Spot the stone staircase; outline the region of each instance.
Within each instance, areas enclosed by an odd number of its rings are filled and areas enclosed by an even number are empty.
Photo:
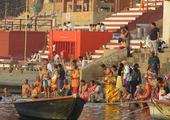
[[[136,6],[132,8],[130,8],[127,10],[122,11],[117,13],[115,13],[110,16],[106,18],[102,21],[100,22],[104,23],[107,30],[112,32],[115,31],[116,31],[122,27],[129,24],[130,23],[131,23],[136,20],[145,13],[149,11],[155,10],[159,7],[163,5],[163,0],[145,0],[145,5],[144,10],[140,10],[140,4],[136,4]],[[75,29],[88,29],[88,26],[86,25],[82,26],[75,26]]]
[[[105,50],[121,49],[125,48],[125,46],[121,43],[118,42],[118,40],[110,40],[110,42],[104,45],[93,53],[92,58],[94,60],[101,58],[104,54]],[[137,39],[135,40],[131,40],[131,52],[133,52],[140,49],[142,46],[143,48],[146,47],[145,42],[144,40]]]

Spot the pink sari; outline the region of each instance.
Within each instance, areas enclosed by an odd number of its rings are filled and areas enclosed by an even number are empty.
[[[84,86],[80,86],[80,98],[85,99],[83,100],[88,101],[89,94],[88,94],[87,90],[87,86],[85,84]]]

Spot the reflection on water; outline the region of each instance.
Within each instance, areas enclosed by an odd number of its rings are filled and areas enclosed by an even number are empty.
[[[82,113],[80,117],[80,120],[150,120],[149,111],[146,109],[142,111],[143,110],[129,110],[129,108],[127,107],[123,107],[119,105],[115,105],[99,104],[89,103],[87,104],[86,104]],[[146,117],[143,119],[141,119],[143,115],[144,116]]]
[[[146,109],[142,111],[133,110],[129,110],[128,107],[123,107],[119,105],[109,105],[98,103],[88,103],[86,104],[85,105],[83,111],[79,119],[80,120],[150,120],[150,118],[148,110]],[[19,117],[15,110],[14,106],[11,104],[6,104],[0,103],[0,120],[19,120]]]

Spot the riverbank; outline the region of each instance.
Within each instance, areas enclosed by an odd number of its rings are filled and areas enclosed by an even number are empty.
[[[35,80],[35,79],[38,74],[38,72],[36,71],[24,71],[22,75],[21,71],[17,70],[15,70],[11,73],[8,72],[8,70],[0,70],[0,93],[2,92],[3,88],[7,87],[11,93],[21,93],[21,87],[25,79],[28,79],[30,84],[32,84]]]

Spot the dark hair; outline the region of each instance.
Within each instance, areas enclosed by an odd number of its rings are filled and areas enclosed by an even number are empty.
[[[116,65],[112,65],[112,68],[115,68],[117,71],[117,66]]]
[[[81,80],[81,82],[86,83],[85,80]]]
[[[163,83],[163,78],[162,77],[158,77],[157,80],[157,81],[161,81],[159,82]]]
[[[124,29],[128,30],[128,26],[124,26]]]
[[[103,68],[105,68],[107,66],[104,64],[99,65]]]
[[[123,62],[122,64],[121,62],[119,65],[119,68],[123,68],[124,66]]]
[[[93,80],[89,81],[92,82],[94,85],[95,83],[95,81]]]
[[[139,64],[137,63],[136,63],[132,66],[135,68],[139,68]]]
[[[156,23],[154,22],[151,23],[151,24],[156,27]]]

